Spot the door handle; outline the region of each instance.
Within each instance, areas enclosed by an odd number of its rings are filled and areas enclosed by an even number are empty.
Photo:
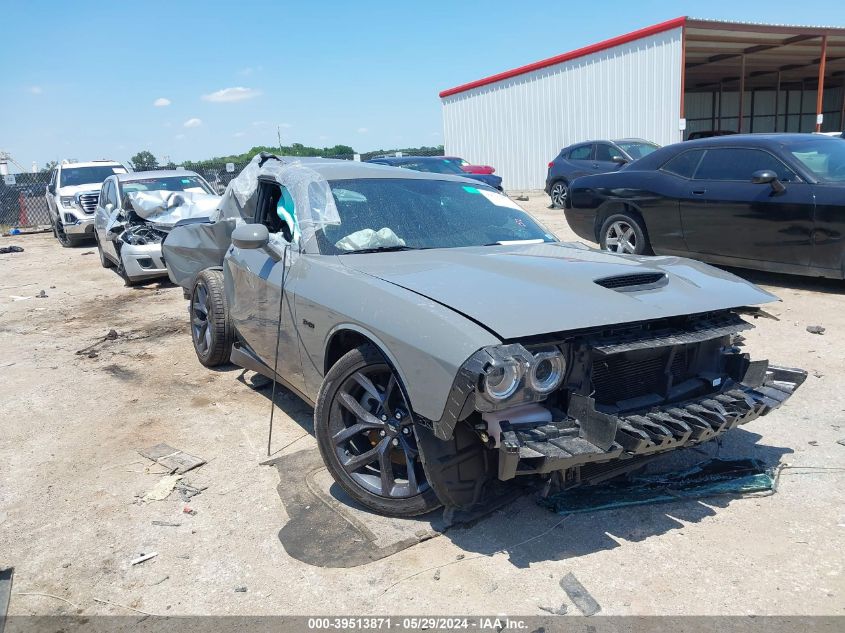
[[[696,189],[691,192],[694,195],[703,195],[706,193],[706,189]]]

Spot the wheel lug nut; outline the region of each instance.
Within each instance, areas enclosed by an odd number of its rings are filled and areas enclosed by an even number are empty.
[[[402,415],[401,412],[396,412],[394,417],[396,418],[394,419],[400,420],[402,419]]]
[[[399,444],[399,440],[396,438],[395,437],[392,441],[392,445],[394,446],[398,446]]]
[[[386,435],[386,431],[384,430],[380,430],[379,433],[380,436],[383,437]]]
[[[385,422],[388,420],[388,416],[384,414],[382,414],[381,419],[384,423]]]
[[[408,435],[410,433],[410,429],[409,427],[405,427],[401,430],[404,435]]]

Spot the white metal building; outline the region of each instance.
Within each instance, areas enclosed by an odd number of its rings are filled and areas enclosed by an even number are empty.
[[[637,137],[665,144],[681,141],[692,131],[725,130],[748,132],[843,130],[845,122],[845,29],[718,22],[681,17],[545,60],[442,91],[445,152],[477,163],[493,165],[509,190],[542,189],[549,161],[565,146],[586,140]]]

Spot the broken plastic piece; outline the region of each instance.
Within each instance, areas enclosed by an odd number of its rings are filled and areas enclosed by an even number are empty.
[[[405,241],[397,236],[392,229],[386,227],[376,231],[368,228],[354,232],[347,236],[336,242],[335,246],[340,249],[349,251],[365,249],[388,247],[405,246]]]

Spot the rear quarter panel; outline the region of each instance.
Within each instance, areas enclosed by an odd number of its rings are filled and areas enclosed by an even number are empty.
[[[597,241],[600,228],[605,219],[614,213],[627,209],[638,213],[643,219],[650,242],[655,252],[685,250],[679,210],[679,197],[689,181],[658,171],[640,171],[625,169],[617,172],[580,177],[571,183],[566,217],[572,227],[582,238],[581,232],[591,231],[590,240]],[[592,227],[587,226],[592,219]]]

